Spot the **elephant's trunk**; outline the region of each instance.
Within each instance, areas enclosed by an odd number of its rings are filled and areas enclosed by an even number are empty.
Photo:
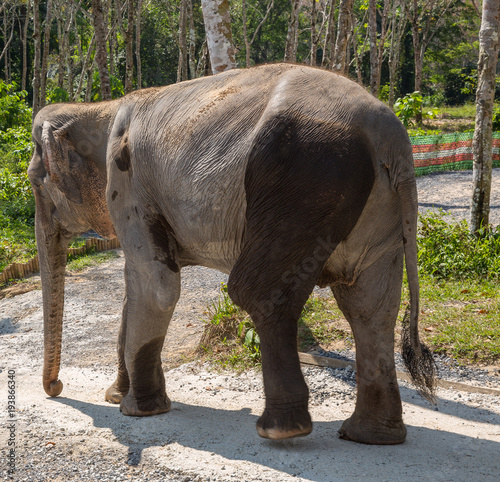
[[[43,384],[45,392],[52,397],[58,396],[62,392],[63,384],[58,378],[60,363],[62,332],[62,324],[64,301],[64,283],[69,237],[64,236],[58,224],[46,216],[46,206],[35,193],[37,200],[37,208],[35,221],[36,225],[36,235],[42,285],[44,321],[44,355]]]

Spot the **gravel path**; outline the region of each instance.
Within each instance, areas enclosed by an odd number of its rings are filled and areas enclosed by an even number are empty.
[[[469,219],[469,214],[472,191],[472,171],[459,171],[451,172],[436,173],[417,178],[417,184],[419,199],[419,212],[442,210],[456,220]],[[490,223],[496,226],[500,223],[500,168],[493,169],[490,205]]]
[[[41,386],[42,334],[41,292],[37,290],[0,301],[0,335],[2,355],[0,361],[0,414],[0,479],[7,479],[10,435],[15,434],[16,480],[49,480],[228,481],[241,480],[284,481],[418,480],[457,481],[470,479],[497,481],[500,470],[500,414],[499,397],[440,389],[438,407],[431,406],[419,397],[411,385],[401,382],[404,418],[408,426],[408,439],[405,444],[393,447],[365,446],[339,440],[335,434],[342,422],[353,411],[355,398],[355,374],[350,370],[303,368],[311,391],[311,409],[315,431],[306,438],[280,442],[271,442],[258,438],[254,425],[264,405],[260,373],[215,373],[195,361],[185,364],[203,329],[201,318],[209,302],[217,298],[219,284],[227,278],[218,272],[199,267],[183,269],[182,292],[162,355],[165,367],[168,391],[173,403],[171,413],[145,418],[123,417],[117,407],[103,402],[104,391],[114,378],[116,361],[115,348],[123,295],[123,257],[119,250],[120,258],[67,278],[61,379],[65,385],[61,397],[47,398]],[[456,216],[466,216],[471,173],[432,174],[418,179],[420,208],[424,210],[439,206]],[[450,379],[500,387],[499,378],[486,375],[479,369],[459,369],[446,359],[440,361],[445,376]],[[15,371],[16,412],[13,423],[6,408],[9,369]],[[492,221],[498,225],[500,206],[500,169],[495,169]]]

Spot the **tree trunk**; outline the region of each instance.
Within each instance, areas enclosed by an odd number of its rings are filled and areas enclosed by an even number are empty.
[[[207,42],[206,37],[201,49],[201,56],[199,59],[196,71],[196,77],[206,76],[210,76],[212,71],[210,62],[210,58],[208,50]]]
[[[335,37],[335,12],[336,0],[331,0],[330,5],[330,9],[328,19],[328,24],[324,42],[323,49],[322,65],[324,68],[331,67],[331,61],[334,52],[333,41]]]
[[[28,0],[25,7],[25,18],[23,26],[22,37],[22,46],[23,64],[22,69],[21,90],[26,90],[26,83],[28,63],[27,47],[28,45],[28,30],[30,15],[30,6],[31,2]]]
[[[10,66],[9,61],[10,55],[10,51],[9,47],[13,39],[15,27],[15,18],[14,20],[15,11],[12,7],[12,18],[10,24],[10,35],[8,34],[9,24],[8,12],[6,8],[3,17],[3,23],[2,36],[4,41],[4,45],[2,50],[0,54],[0,60],[4,58],[4,75],[5,81],[8,85],[10,82]]]
[[[388,21],[390,5],[390,0],[385,0],[381,16],[381,30],[380,37],[378,40],[378,72],[376,80],[375,78],[376,87],[376,91],[380,94],[381,73],[385,43],[389,28]]]
[[[137,4],[136,27],[136,64],[137,70],[137,88],[140,89],[142,88],[142,76],[141,55],[140,51],[141,45],[141,38],[140,40],[141,32],[141,28],[142,10],[143,0],[137,0]]]
[[[390,83],[389,94],[389,105],[392,109],[395,101],[395,94],[396,72],[399,66],[402,39],[406,26],[406,20],[404,16],[398,17],[397,12],[397,8],[399,4],[399,0],[393,0],[391,19],[391,39],[388,58],[389,70],[389,79]]]
[[[57,76],[58,82],[58,87],[62,88],[64,84],[64,63],[63,59],[64,51],[64,28],[62,25],[62,21],[59,14],[56,14],[56,21],[58,36],[58,72]],[[56,10],[57,13],[57,7]]]
[[[377,41],[377,0],[369,0],[369,12],[368,16],[370,47],[370,92],[376,97],[378,97],[379,87],[377,80],[380,79],[380,69],[378,52]]]
[[[111,90],[109,73],[107,59],[107,53],[106,40],[107,28],[104,22],[104,18],[102,4],[101,0],[92,0],[92,13],[96,43],[96,61],[98,69],[100,82],[102,100],[111,100]]]
[[[235,51],[233,46],[230,17],[230,8],[228,0],[201,0],[208,48],[213,74],[236,68]]]
[[[179,39],[179,55],[177,77],[177,83],[188,79],[188,63],[187,40],[187,34],[186,30],[187,26],[187,0],[181,0],[179,16],[179,29],[178,33]]]
[[[243,35],[245,46],[246,63],[246,67],[250,67],[250,45],[248,37],[247,27],[246,8],[246,0],[242,0],[242,13],[243,31]]]
[[[134,70],[133,59],[133,42],[134,20],[135,13],[134,6],[134,0],[128,0],[127,7],[128,22],[126,31],[125,35],[126,53],[126,63],[125,84],[124,88],[126,94],[133,90],[133,74]]]
[[[418,24],[415,24],[412,26],[413,36],[414,58],[415,74],[414,90],[421,93],[422,85],[423,58],[421,50],[420,39],[418,32]],[[422,113],[420,109],[416,114],[415,117],[417,125],[421,125],[422,121]]]
[[[500,46],[499,36],[500,32],[500,0],[483,0],[482,21],[479,35],[480,51],[478,66],[478,85],[476,95],[476,115],[473,148],[474,161],[473,170],[473,187],[471,209],[470,231],[476,235],[481,226],[487,227],[489,222],[490,201],[492,166],[492,122],[493,104],[495,92],[495,76]]]
[[[312,0],[311,15],[310,14],[311,36],[310,62],[311,67],[316,65],[317,48],[317,44],[318,38],[317,40],[316,23],[317,19],[316,0]]]
[[[287,37],[286,41],[284,61],[287,62],[296,62],[297,45],[298,37],[298,30],[299,14],[300,0],[291,0],[291,11],[288,26]]]
[[[85,73],[89,71],[89,67],[92,61],[92,52],[94,48],[95,38],[95,34],[91,39],[88,48],[85,60],[82,65],[80,77],[77,89],[73,96],[73,101],[77,101],[83,88],[83,82],[85,77]]]
[[[39,6],[39,0],[33,0],[33,13],[34,31],[33,35],[34,43],[34,64],[33,71],[34,69],[33,84],[33,111],[32,115],[33,120],[40,109],[40,94],[41,74],[40,70],[41,54],[41,30]]]
[[[354,60],[356,67],[356,78],[359,85],[363,85],[363,78],[361,74],[361,62],[359,58],[358,47],[358,42],[356,28],[356,20],[353,13],[351,21],[352,23],[352,49],[354,53]]]
[[[93,68],[93,62],[91,62],[87,71],[86,76],[87,82],[85,94],[85,102],[91,102],[92,98],[93,73],[94,69]]]
[[[196,78],[196,31],[194,23],[192,0],[188,0],[188,36],[189,42],[188,53],[188,57],[190,74],[190,78],[192,79]]]
[[[350,20],[352,16],[352,12],[353,0],[340,0],[339,10],[337,34],[334,53],[331,61],[332,69],[344,75],[346,71],[346,52],[350,27]]]
[[[52,5],[53,4],[52,0],[47,0],[47,8],[44,28],[43,49],[42,65],[41,69],[40,80],[40,108],[46,105],[46,91],[47,75],[48,63],[50,40],[50,35],[52,23],[53,10]]]

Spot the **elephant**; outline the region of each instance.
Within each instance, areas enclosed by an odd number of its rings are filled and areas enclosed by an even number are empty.
[[[51,397],[61,394],[62,384],[59,379],[64,281],[67,245],[73,235],[92,229],[104,237],[118,236],[124,253],[126,290],[118,339],[118,367],[116,380],[106,392],[106,401],[119,404],[123,415],[145,416],[169,412],[171,402],[167,395],[160,355],[167,329],[179,295],[181,268],[199,264],[228,274],[228,292],[232,300],[251,315],[260,338],[266,408],[256,424],[259,436],[277,440],[310,434],[313,426],[308,408],[309,392],[300,368],[297,347],[297,324],[301,310],[315,286],[329,287],[354,332],[357,367],[357,395],[354,413],[341,425],[340,438],[367,444],[399,444],[407,438],[394,361],[396,319],[401,302],[403,267],[405,259],[411,302],[404,321],[403,354],[406,366],[420,392],[431,401],[435,390],[435,366],[429,349],[420,341],[418,331],[419,293],[416,238],[418,206],[411,144],[403,125],[389,108],[351,80],[329,71],[302,65],[283,63],[230,71],[159,88],[146,88],[116,100],[90,104],[58,104],[44,107],[34,119],[33,136],[36,148],[28,171],[36,199],[36,234],[41,268],[44,314],[44,389]]]

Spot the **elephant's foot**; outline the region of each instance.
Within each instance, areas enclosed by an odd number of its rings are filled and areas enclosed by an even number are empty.
[[[266,409],[257,422],[257,429],[258,435],[262,437],[276,440],[304,436],[308,435],[312,430],[312,422],[307,408],[283,411],[282,412],[274,413]]]
[[[166,393],[163,391],[152,397],[144,398],[138,398],[134,397],[129,393],[123,398],[120,404],[120,410],[124,415],[131,416],[149,416],[164,413],[169,411],[171,406],[171,402]]]
[[[126,389],[120,386],[117,380],[106,390],[105,396],[105,400],[110,403],[119,404],[122,400],[128,393],[128,386]]]
[[[389,445],[400,444],[404,442],[406,438],[406,428],[402,420],[390,422],[389,421],[376,423],[372,420],[368,420],[354,415],[345,421],[339,431],[340,438],[360,443],[382,445]]]

